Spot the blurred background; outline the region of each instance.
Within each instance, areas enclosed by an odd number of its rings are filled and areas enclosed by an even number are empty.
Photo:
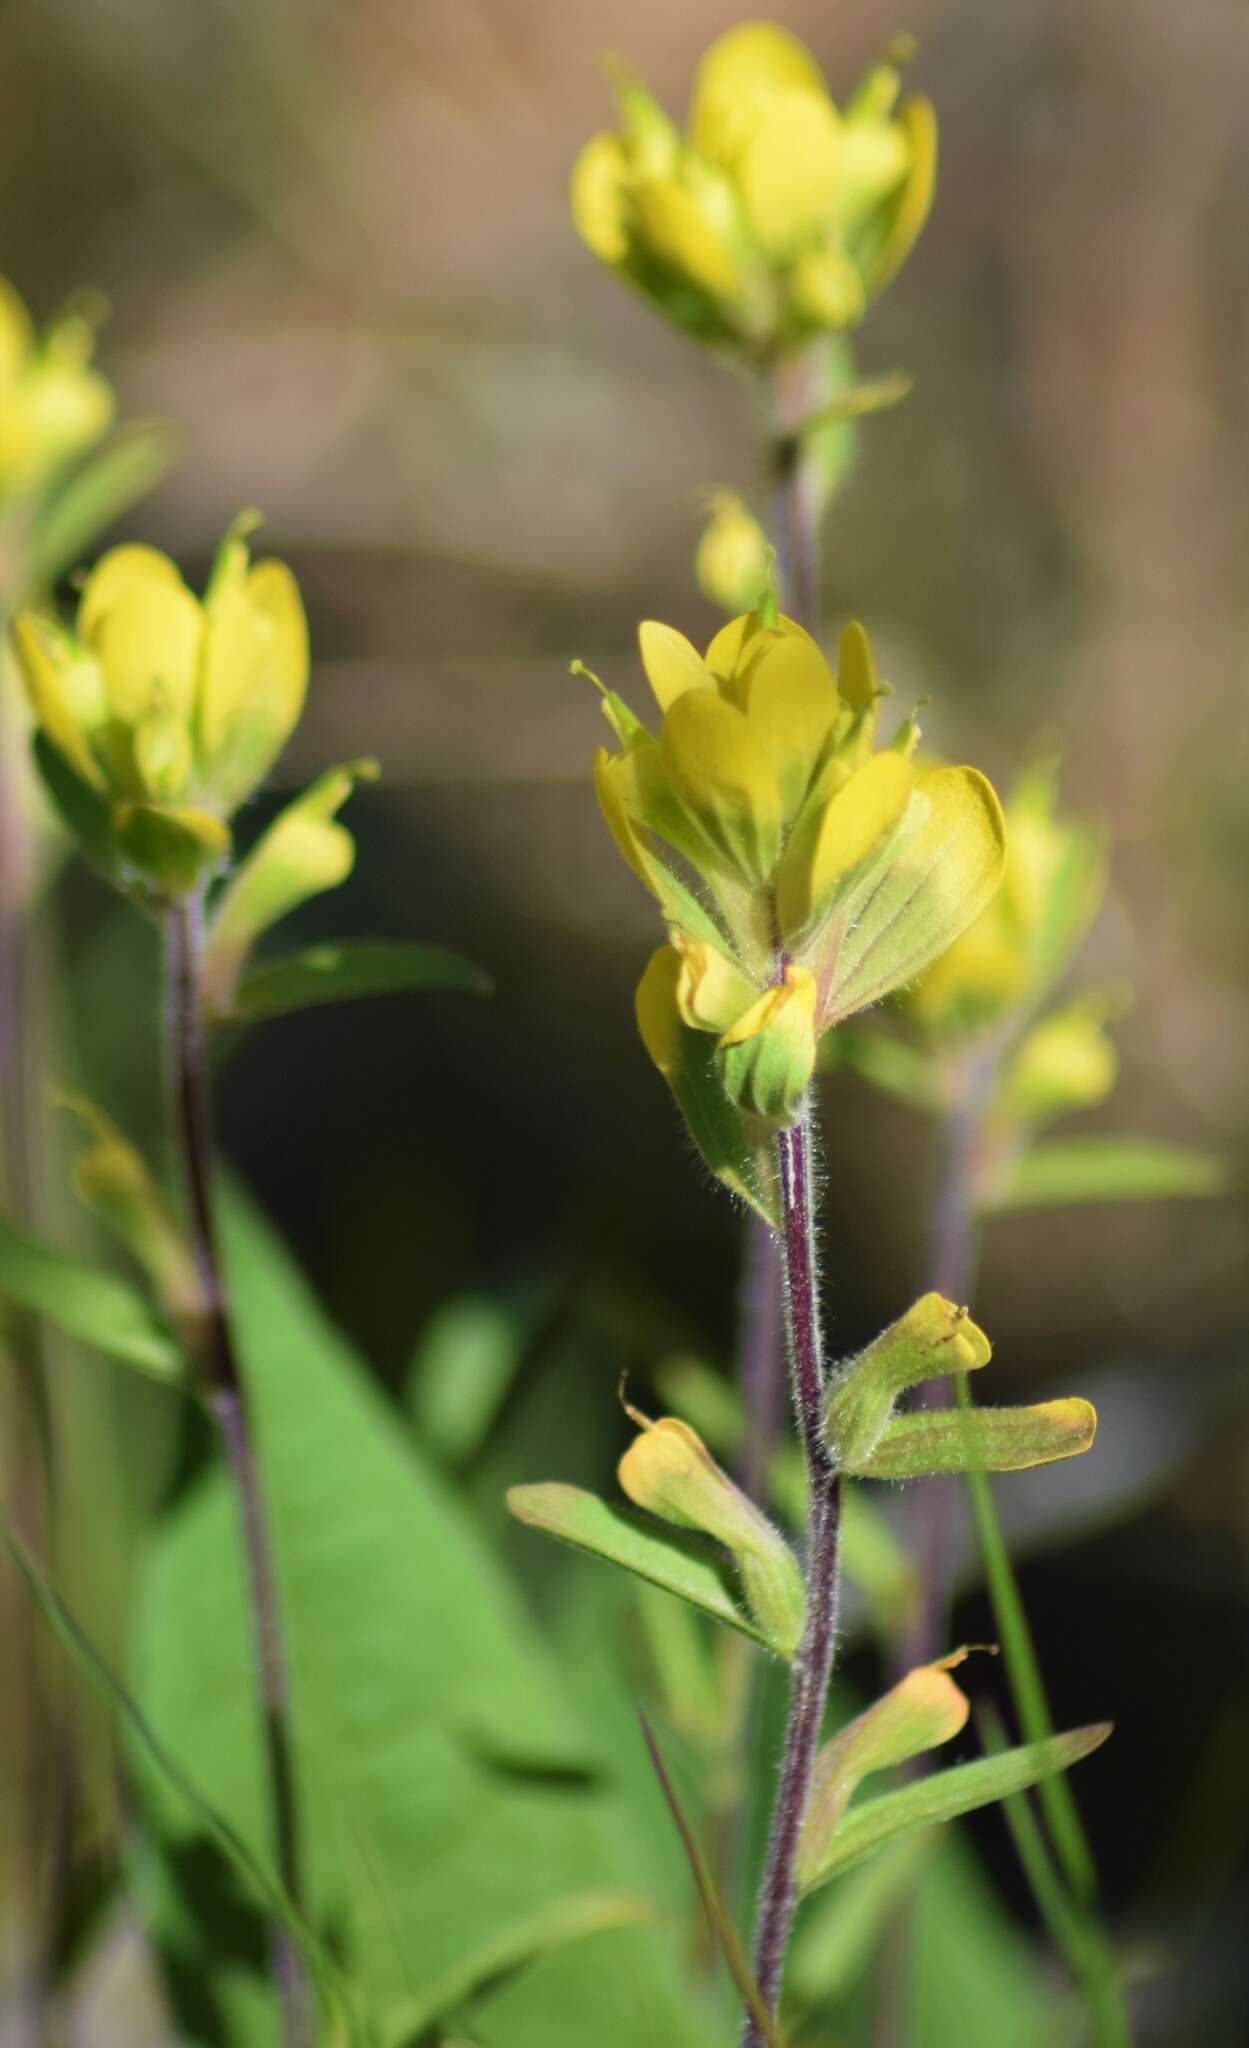
[[[658,615],[702,642],[718,622],[691,577],[709,484],[758,494],[750,392],[599,271],[568,223],[566,177],[577,146],[611,113],[599,56],[620,50],[678,112],[700,49],[739,13],[721,5],[382,0],[10,0],[0,16],[0,264],[41,318],[86,283],[111,304],[99,356],[126,413],[178,422],[185,446],[169,481],[120,528],[171,551],[198,586],[225,523],[246,503],[264,510],[263,548],[292,562],[310,612],[315,668],[307,715],[245,837],[322,764],[375,752],[385,780],[352,798],[355,876],[301,918],[301,933],[431,937],[461,946],[495,978],[494,998],[390,999],[270,1024],[222,1061],[217,1101],[227,1158],[291,1240],[319,1295],[399,1403],[435,1315],[463,1298],[509,1319],[522,1364],[471,1479],[474,1508],[541,1610],[564,1561],[503,1517],[502,1486],[551,1476],[604,1486],[626,1431],[613,1390],[675,1349],[724,1363],[734,1340],[740,1221],[705,1185],[634,1032],[631,989],[655,938],[652,912],[600,825],[587,774],[601,724],[574,654],[641,705],[635,622]],[[1242,0],[997,0],[866,0],[838,10],[790,1],[776,15],[810,42],[840,95],[900,25],[919,37],[912,81],[936,100],[943,136],[937,205],[918,249],[860,337],[861,370],[914,372],[911,399],[862,428],[857,466],[830,524],[825,566],[829,622],[863,616],[904,706],[930,692],[929,738],[1004,782],[1039,744],[1062,749],[1065,802],[1107,822],[1114,877],[1083,971],[1132,985],[1119,1088],[1091,1123],[1217,1149],[1234,1190],[1219,1200],[1044,1211],[991,1224],[977,1313],[995,1338],[999,1398],[1090,1392],[1104,1415],[1097,1452],[1002,1501],[1025,1541],[1021,1571],[1060,1725],[1112,1717],[1117,1736],[1079,1781],[1113,1915],[1138,1948],[1146,2040],[1230,2043],[1249,2017],[1249,1399],[1244,1174],[1249,1137],[1249,810],[1249,19]],[[828,1084],[824,1218],[831,1343],[851,1351],[922,1286],[930,1141],[923,1122],[847,1077]],[[60,876],[47,926],[75,1074],[150,1144],[159,1126],[152,935],[76,865]],[[74,1507],[87,1529],[116,1523],[98,1409],[68,1400],[79,1419]],[[103,1639],[125,1636],[125,1545],[81,1546],[78,1587]],[[975,1832],[1013,1914],[1031,1913],[1000,1819]],[[117,1466],[146,1427],[127,1396],[108,1415]],[[972,1593],[955,1640],[988,1626]]]

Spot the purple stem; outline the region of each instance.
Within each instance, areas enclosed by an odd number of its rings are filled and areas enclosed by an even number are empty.
[[[800,1120],[779,1134],[777,1143],[782,1203],[782,1245],[786,1285],[786,1311],[794,1405],[810,1483],[806,1565],[807,1622],[793,1669],[787,1724],[765,1872],[759,1897],[753,1963],[755,1978],[768,2011],[776,2012],[797,1896],[796,1859],[835,1652],[839,1578],[840,1484],[822,1439],[821,1414],[824,1386],[812,1206],[810,1111],[805,1109]],[[762,2034],[749,2013],[743,2026],[742,2048],[761,2048]]]
[[[300,1871],[286,1663],[269,1530],[223,1282],[212,1201],[212,1137],[201,1001],[202,936],[200,904],[194,899],[171,906],[166,919],[166,1035],[172,1124],[185,1187],[192,1254],[198,1279],[198,1313],[194,1336],[202,1385],[215,1420],[239,1501],[249,1602],[255,1641],[278,1873],[290,1901],[300,1904]],[[279,2004],[282,2048],[310,2048],[312,2037],[311,1999],[303,1966],[286,1928],[276,1923],[271,1928],[271,1956]]]

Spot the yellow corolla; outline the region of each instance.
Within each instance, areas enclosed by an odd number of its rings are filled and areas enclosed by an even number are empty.
[[[662,1049],[665,1072],[680,1029],[716,1033],[722,1079],[739,1105],[774,1122],[788,1121],[802,1100],[822,1033],[922,973],[983,910],[1001,879],[1005,840],[1000,806],[987,780],[972,768],[943,768],[918,775],[912,758],[919,731],[909,719],[886,749],[875,749],[880,689],[866,633],[855,623],[843,633],[836,678],[812,637],[770,605],[729,622],[701,655],[679,631],[653,621],[639,628],[642,662],[663,719],[653,735],[614,692],[603,690],[603,708],[621,745],[597,756],[596,783],[601,806],[623,856],[656,898],[669,931],[669,946],[649,967],[639,995],[639,1021],[648,1047]]]
[[[738,341],[759,352],[856,323],[905,258],[927,218],[935,179],[936,125],[931,105],[921,98],[898,103],[900,80],[894,65],[875,66],[846,107],[838,108],[811,53],[785,29],[767,22],[747,22],[722,35],[700,60],[684,135],[631,74],[616,70],[621,128],[593,136],[576,161],[570,186],[574,222],[591,251],[646,293],[678,324],[705,339]]]
[[[77,312],[68,312],[37,337],[24,303],[7,280],[0,278],[0,502],[36,496],[62,469],[96,442],[111,424],[115,410],[115,397],[106,379],[90,365],[95,338],[90,322]]]
[[[154,548],[130,543],[107,552],[85,581],[72,628],[46,614],[23,613],[13,629],[19,665],[42,740],[41,764],[58,805],[89,850],[122,880],[129,875],[162,896],[185,894],[220,860],[229,847],[228,820],[267,773],[301,715],[308,678],[308,637],[299,591],[290,570],[275,560],[251,563],[245,537],[257,521],[244,514],[225,535],[202,601],[188,589],[174,563]]]

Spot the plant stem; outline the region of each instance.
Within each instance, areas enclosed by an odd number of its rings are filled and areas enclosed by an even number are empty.
[[[184,1184],[192,1253],[198,1281],[198,1314],[194,1339],[201,1382],[215,1420],[239,1502],[248,1595],[254,1633],[278,1875],[292,1903],[301,1905],[298,1835],[286,1663],[270,1536],[223,1282],[212,1199],[212,1136],[201,1003],[202,941],[200,902],[194,898],[171,907],[166,914],[166,1029],[171,1118]],[[269,1934],[284,2048],[305,2048],[312,2039],[308,1981],[287,1930],[275,1924]]]
[[[795,1125],[778,1133],[777,1147],[782,1203],[782,1243],[786,1288],[786,1315],[794,1406],[810,1482],[806,1563],[806,1622],[792,1676],[788,1716],[766,1867],[759,1897],[753,1963],[755,1979],[769,2012],[777,2010],[785,1958],[797,1898],[796,1859],[835,1652],[839,1581],[840,1483],[822,1440],[821,1413],[824,1385],[813,1221],[810,1109],[806,1108]],[[758,2048],[763,2036],[748,2012],[742,2036],[743,2048]]]

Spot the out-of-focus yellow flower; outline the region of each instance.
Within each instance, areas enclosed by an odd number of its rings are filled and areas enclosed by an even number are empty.
[[[1006,803],[1008,855],[1002,887],[983,914],[932,967],[905,999],[909,1012],[928,1032],[952,1041],[992,1027],[1015,1010],[1035,1004],[1058,977],[1083,938],[1102,901],[1106,883],[1105,851],[1101,837],[1084,822],[1062,820],[1055,815],[1056,775],[1052,765],[1040,765],[1023,776]]]
[[[809,634],[769,604],[722,627],[702,656],[678,631],[653,621],[639,628],[641,658],[663,719],[653,736],[614,692],[603,690],[603,707],[621,748],[598,753],[596,781],[601,807],[625,859],[656,898],[670,934],[671,969],[648,968],[642,1036],[666,1072],[682,1029],[715,1033],[724,1085],[738,1105],[774,1123],[787,1123],[798,1111],[822,1032],[921,973],[984,908],[1000,880],[1005,845],[1000,807],[988,782],[971,768],[943,768],[917,776],[912,757],[919,733],[912,718],[880,752],[874,747],[881,687],[863,628],[851,624],[842,636],[837,678]],[[673,856],[702,886],[696,892],[673,864]]]
[[[617,71],[620,130],[596,135],[583,147],[571,177],[573,221],[592,252],[649,296],[674,322],[702,339],[738,342],[758,355],[855,322],[900,266],[927,218],[935,179],[936,125],[930,102],[915,97],[898,104],[900,79],[893,64],[875,66],[843,109],[836,106],[812,54],[785,29],[767,22],[746,22],[720,36],[700,61],[684,135],[634,77]]]
[[[37,337],[24,303],[8,281],[0,277],[0,507],[12,500],[37,496],[57,473],[96,442],[112,423],[116,399],[106,379],[90,365],[95,335],[89,320],[76,310],[64,314]]]
[[[731,492],[717,490],[710,497],[710,517],[697,545],[695,570],[700,589],[709,601],[733,616],[755,608],[768,585],[770,550],[765,530],[740,497]]]
[[[45,614],[25,613],[15,622],[14,637],[20,668],[45,748],[46,779],[72,827],[122,880],[133,879],[165,898],[187,893],[228,852],[230,816],[267,773],[301,714],[308,677],[308,633],[298,589],[288,568],[274,560],[251,563],[246,541],[256,515],[243,515],[226,533],[202,602],[187,588],[173,562],[153,548],[131,543],[108,551],[85,581],[72,628]]]

